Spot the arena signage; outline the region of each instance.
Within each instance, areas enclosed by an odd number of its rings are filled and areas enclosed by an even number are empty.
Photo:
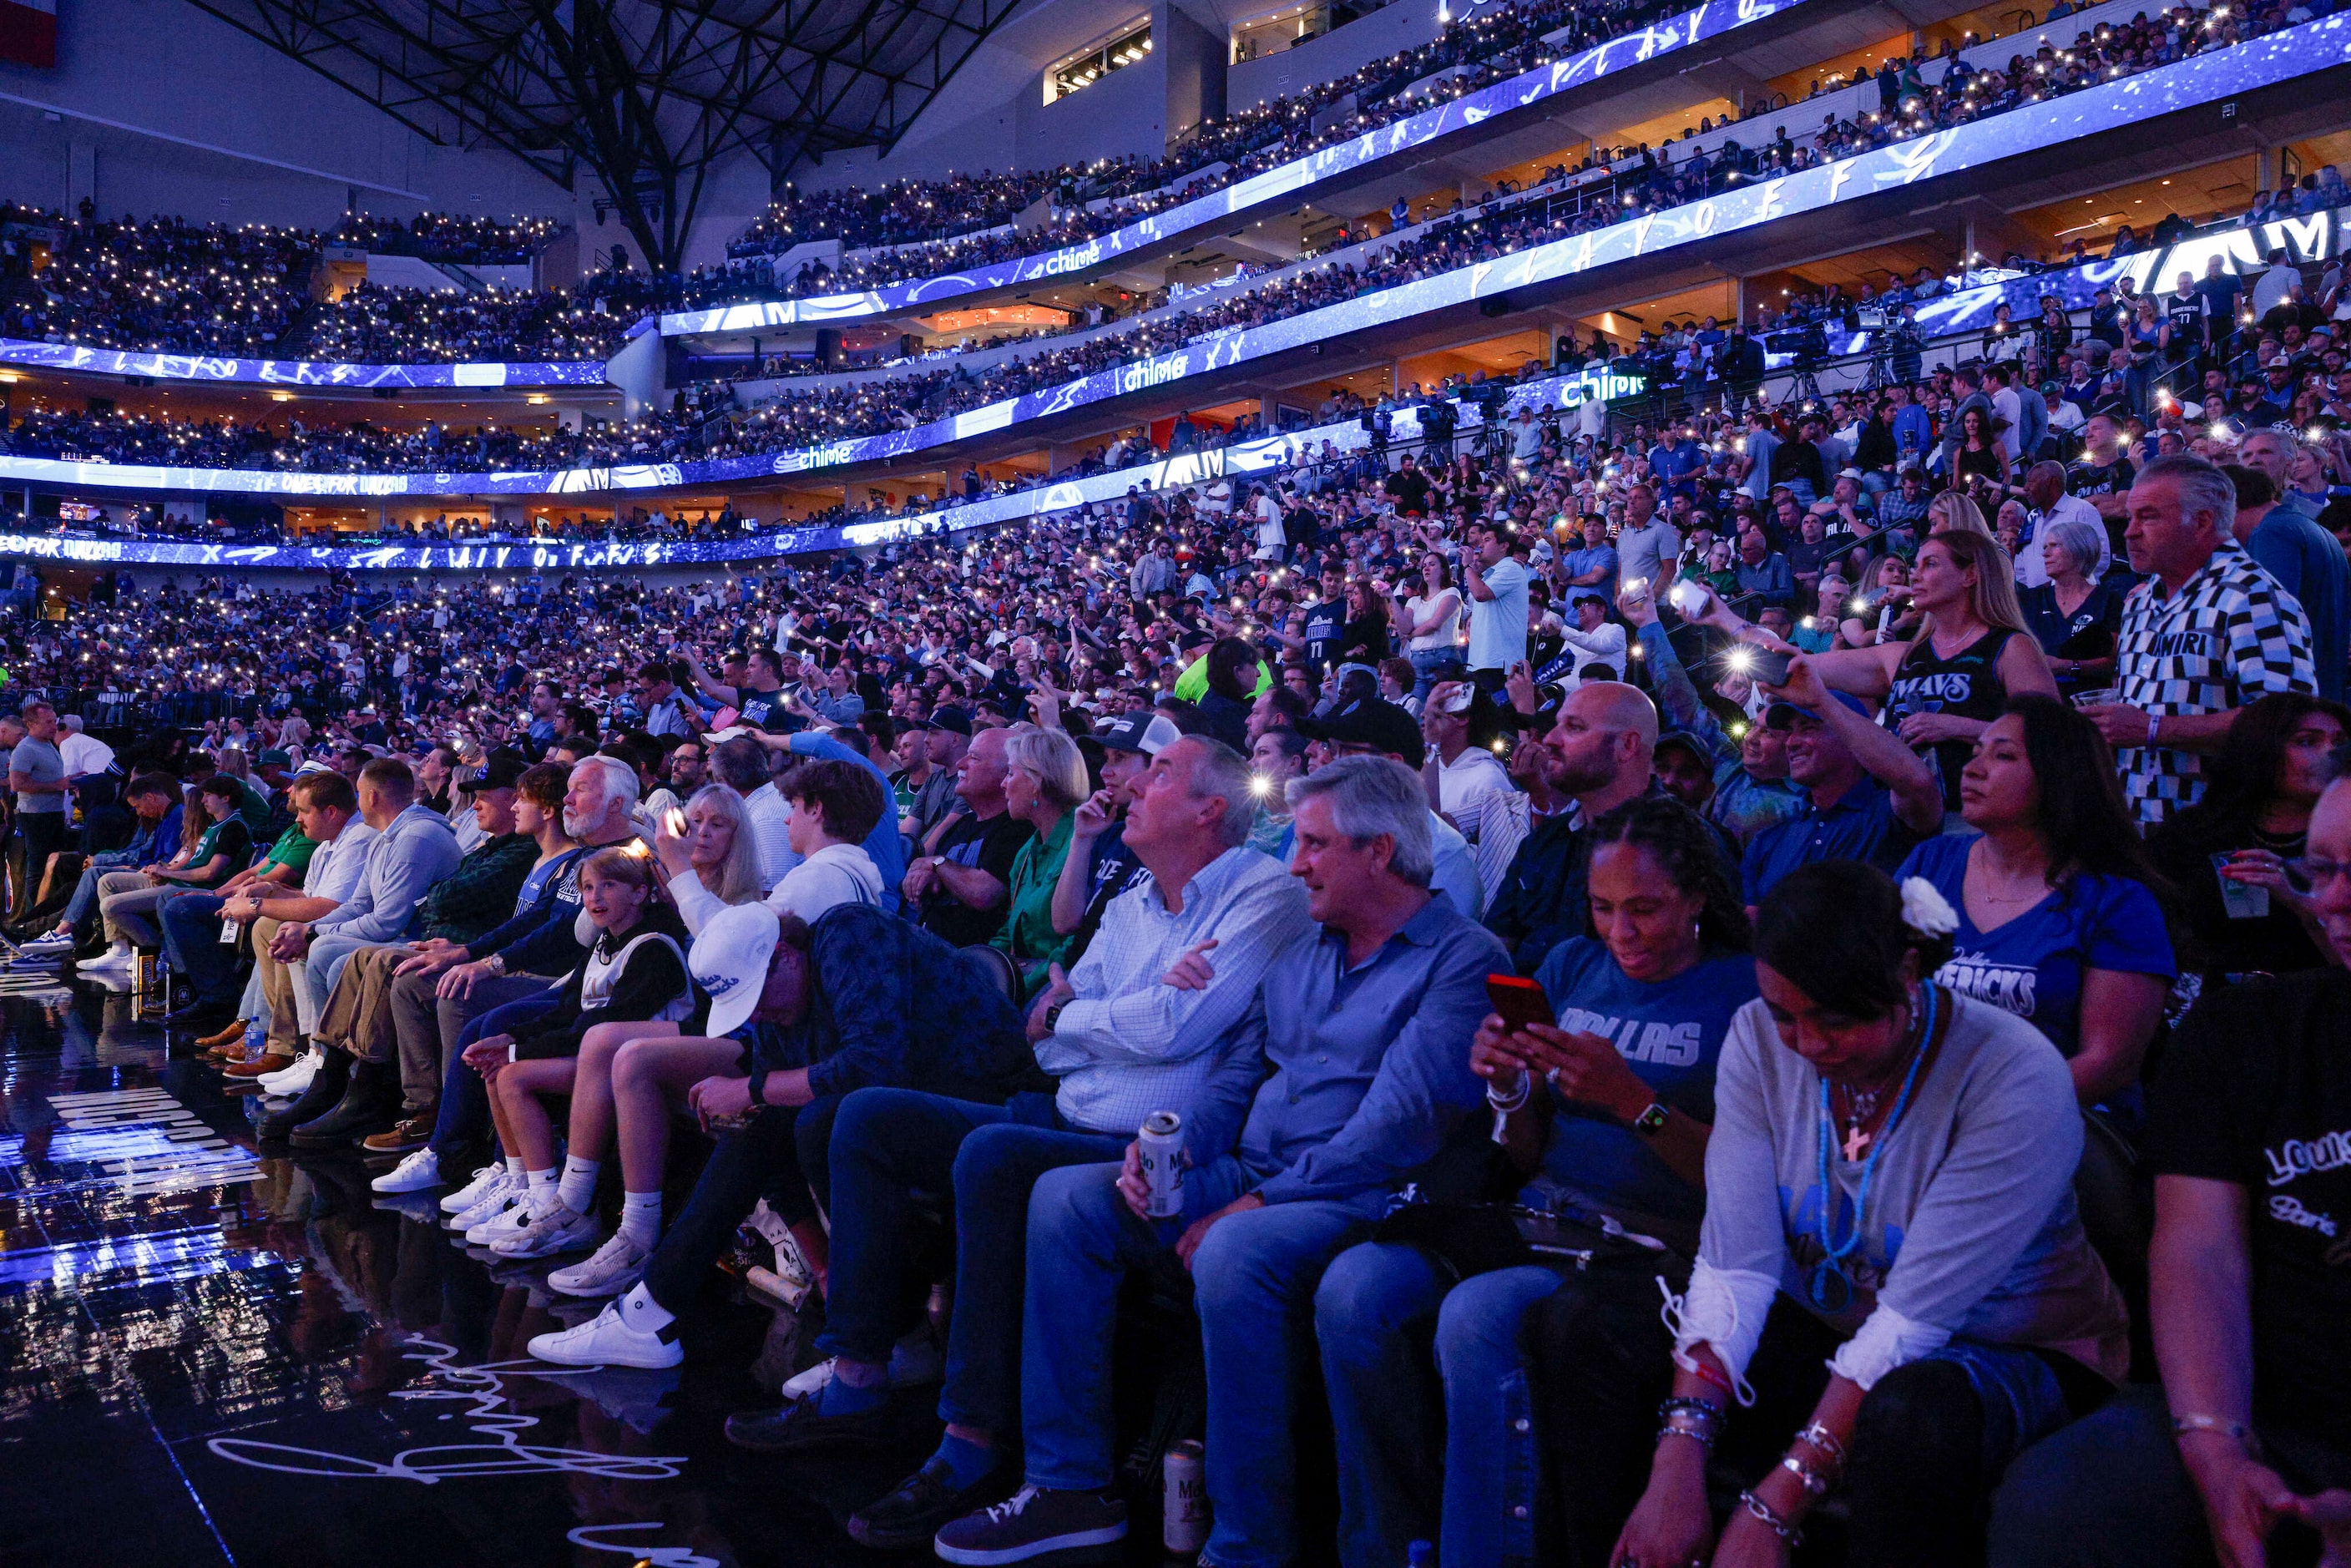
[[[162,467],[0,456],[0,480],[89,488],[360,498],[607,494],[704,485],[744,485],[825,468],[915,458],[928,450],[1114,398],[1134,386],[1158,385],[1674,249],[1678,246],[1983,166],[2087,135],[2351,63],[2351,14],[2338,14],[2165,68],[1669,209],[1351,299],[902,431],[750,457],[518,472],[402,474],[323,474]]]
[[[662,315],[659,329],[664,337],[746,331],[828,323],[935,306],[960,295],[1032,283],[1086,268],[1291,195],[1318,182],[1413,149],[1490,118],[1576,89],[1664,54],[1688,47],[1802,4],[1805,0],[1709,0],[1691,10],[1308,155],[1070,247],[957,273],[936,275],[858,293],[742,304]]]
[[[302,361],[252,360],[205,355],[123,351],[74,344],[0,339],[0,364],[60,371],[152,377],[163,380],[262,383],[324,389],[471,389],[601,388],[607,385],[607,366],[604,361],[543,362],[468,362],[436,364],[369,364]]]

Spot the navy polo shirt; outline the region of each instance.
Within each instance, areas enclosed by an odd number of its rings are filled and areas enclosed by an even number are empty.
[[[1825,809],[1811,803],[1797,816],[1763,831],[1747,846],[1741,867],[1745,903],[1755,907],[1780,880],[1801,865],[1833,858],[1867,861],[1891,874],[1922,838],[1896,817],[1890,789],[1865,773],[1836,801]]]

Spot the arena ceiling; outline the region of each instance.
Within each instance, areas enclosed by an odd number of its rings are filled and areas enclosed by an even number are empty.
[[[778,181],[807,156],[859,145],[890,146],[1020,0],[189,0],[193,4],[340,84],[442,146],[500,145],[569,189],[582,168],[600,177],[648,257],[675,266],[709,170],[742,150],[757,153]]]

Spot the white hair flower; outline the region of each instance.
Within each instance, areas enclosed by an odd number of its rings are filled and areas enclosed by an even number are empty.
[[[1930,938],[1949,936],[1956,932],[1959,923],[1958,914],[1934,885],[1923,877],[1912,876],[1903,880],[1900,885],[1901,916],[1904,925],[1920,935]]]

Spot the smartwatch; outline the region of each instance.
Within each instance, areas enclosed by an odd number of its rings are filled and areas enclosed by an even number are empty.
[[[765,1083],[771,1069],[765,1065],[758,1065],[753,1068],[747,1079],[750,1103],[748,1109],[754,1113],[765,1106]]]
[[[1644,1136],[1653,1136],[1664,1129],[1669,1118],[1668,1109],[1660,1102],[1653,1102],[1628,1124],[1632,1130]]]
[[[1052,1032],[1057,1027],[1059,1018],[1071,998],[1065,998],[1050,1005],[1045,1011],[1043,1019],[1049,1032]]]

